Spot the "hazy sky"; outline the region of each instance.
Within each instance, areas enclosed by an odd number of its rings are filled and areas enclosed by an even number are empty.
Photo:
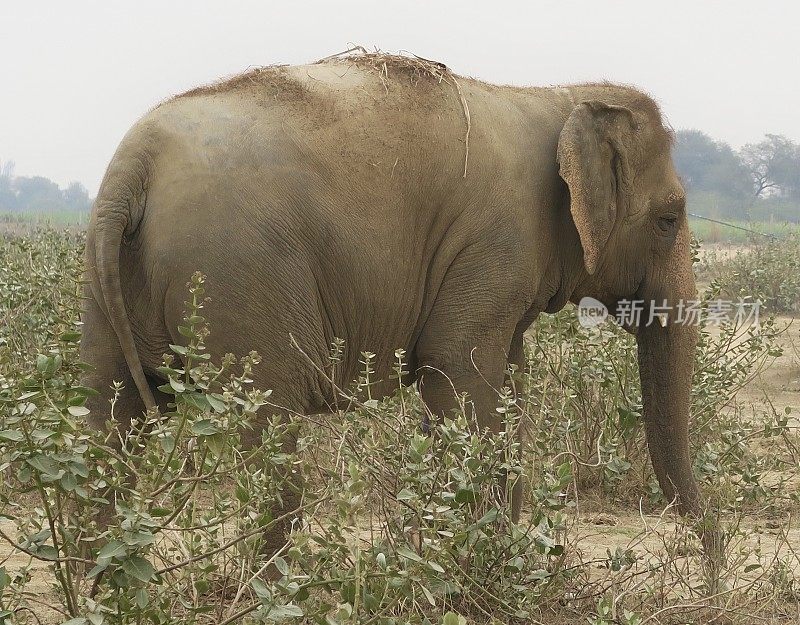
[[[350,42],[391,51],[405,50],[444,62],[458,73],[491,81],[524,85],[544,85],[603,79],[638,85],[657,97],[674,128],[695,127],[737,146],[760,138],[765,132],[782,133],[800,141],[800,75],[798,47],[800,9],[791,1],[665,2],[595,0],[584,2],[420,1],[236,2],[141,0],[135,2],[0,0],[0,161],[15,160],[17,175],[43,174],[62,184],[79,179],[94,194],[116,145],[133,122],[160,100],[190,87],[261,64],[310,62],[348,48]]]

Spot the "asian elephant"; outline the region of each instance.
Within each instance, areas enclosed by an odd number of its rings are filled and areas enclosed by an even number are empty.
[[[633,88],[604,83],[555,88],[497,86],[451,74],[444,66],[415,59],[366,55],[332,59],[306,66],[267,67],[182,94],[155,107],[128,132],[109,165],[92,211],[86,246],[87,280],[81,357],[95,367],[85,382],[102,392],[90,405],[92,426],[105,428],[112,380],[125,383],[114,414],[123,426],[159,402],[157,370],[170,343],[178,343],[187,282],[196,270],[207,275],[211,354],[260,352],[265,362],[255,373],[256,387],[273,390],[274,403],[296,413],[324,413],[336,400],[322,373],[334,337],[344,339],[347,349],[335,381],[340,387],[358,376],[361,351],[377,353],[376,378],[386,380],[377,393],[393,390],[389,375],[395,348],[407,350],[411,374],[431,412],[443,414],[457,404],[454,392],[467,392],[480,426],[501,428],[495,407],[509,364],[523,365],[523,333],[538,316],[590,295],[614,310],[622,298],[647,302],[640,324],[627,327],[637,337],[647,437],[652,462],[661,487],[681,512],[699,520],[705,508],[692,473],[688,441],[689,402],[697,330],[669,316],[648,325],[648,305],[695,298],[684,193],[671,161],[671,137],[652,98]]]

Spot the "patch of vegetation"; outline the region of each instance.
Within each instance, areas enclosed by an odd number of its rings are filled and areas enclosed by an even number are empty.
[[[797,464],[798,439],[786,413],[744,419],[733,395],[777,352],[775,323],[764,322],[758,334],[745,327],[703,328],[693,395],[693,440],[697,474],[725,516],[729,562],[718,581],[702,578],[698,539],[679,522],[671,532],[662,527],[671,514],[651,474],[644,445],[634,342],[612,325],[582,329],[571,310],[540,319],[530,337],[526,369],[512,373],[497,402],[507,427],[493,436],[472,435],[466,408],[431,422],[431,437],[419,430],[425,410],[414,388],[402,388],[381,402],[371,398],[373,354],[362,354],[363,373],[347,393],[348,409],[320,417],[270,418],[269,390],[252,388],[250,372],[260,363],[257,355],[210,357],[204,346],[210,330],[203,316],[204,284],[199,274],[190,282],[182,334],[188,342],[164,360],[165,391],[174,397],[169,415],[152,414],[123,439],[87,430],[85,401],[94,391],[81,386],[79,300],[82,235],[42,231],[0,241],[0,510],[0,544],[14,559],[0,563],[0,622],[69,624],[210,623],[430,624],[584,622],[595,625],[688,622],[726,616],[739,623],[797,612],[797,557],[786,545],[787,524],[777,537],[783,547],[772,552],[749,542],[744,513],[766,508],[784,524],[792,491],[769,477]],[[581,508],[587,498],[628,507],[645,491],[642,528],[626,546],[592,554],[580,538]],[[304,484],[290,541],[275,554],[263,550],[263,531],[287,520],[275,512],[282,491]],[[511,521],[509,490],[523,475],[527,480],[527,504],[519,524]],[[243,450],[238,439],[257,417],[267,424],[259,447]],[[331,345],[330,366],[335,367],[346,344]],[[404,375],[405,353],[396,352],[395,377]],[[524,453],[516,434],[528,430]],[[724,588],[722,595],[709,597],[709,588]],[[43,578],[53,591],[41,593]]]
[[[748,248],[736,251],[733,256],[721,259],[718,253],[712,252],[704,258],[703,268],[705,275],[713,280],[711,289],[722,298],[733,301],[744,300],[752,302],[761,301],[767,313],[800,313],[800,234],[793,233],[783,238],[753,242]]]
[[[29,230],[38,227],[55,227],[74,226],[85,228],[89,220],[89,210],[78,210],[65,209],[61,210],[8,212],[0,212],[0,224],[7,229],[17,227],[24,227]]]
[[[689,216],[689,227],[695,237],[706,243],[721,243],[735,245],[745,245],[763,243],[771,238],[780,239],[800,233],[800,228],[797,224],[784,221],[749,221],[723,218],[724,224],[696,218]],[[690,198],[690,205],[695,209],[694,200]],[[707,214],[709,212],[699,209],[699,213]]]
[[[605,498],[631,505],[646,491],[651,505],[664,506],[663,496],[653,476],[646,449],[635,339],[613,323],[590,329],[581,327],[573,310],[566,309],[557,314],[539,319],[532,330],[525,376],[528,386],[524,396],[524,413],[530,417],[529,439],[545,464],[553,454],[575,458],[576,489],[602,488]],[[797,459],[795,455],[758,459],[749,454],[745,440],[789,435],[787,415],[770,415],[769,425],[746,423],[735,410],[734,396],[769,360],[781,353],[776,340],[781,331],[772,319],[764,319],[758,331],[752,326],[729,324],[718,328],[702,325],[696,357],[691,410],[691,436],[696,474],[719,502],[733,508],[744,501],[741,488],[723,489],[722,484],[742,484],[767,468],[794,467]],[[779,484],[769,493],[752,489],[746,499],[783,498]]]

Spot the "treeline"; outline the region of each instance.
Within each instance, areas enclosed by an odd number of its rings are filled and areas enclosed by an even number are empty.
[[[65,212],[85,212],[90,209],[92,201],[86,188],[79,182],[73,182],[63,189],[58,184],[43,176],[14,176],[14,162],[8,161],[0,164],[0,213],[30,213],[43,214]]]
[[[800,222],[800,145],[781,135],[767,134],[761,142],[744,145],[739,151],[724,142],[715,140],[699,130],[681,130],[676,132],[676,142],[673,154],[675,164],[689,195],[690,211],[706,216],[736,220]]]

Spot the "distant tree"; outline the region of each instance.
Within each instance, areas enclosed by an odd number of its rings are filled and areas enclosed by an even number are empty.
[[[673,155],[676,168],[688,189],[717,192],[731,198],[740,198],[747,194],[749,186],[749,175],[735,151],[727,143],[715,140],[699,130],[681,130],[676,133],[676,143]]]
[[[10,181],[14,176],[15,163],[12,161],[7,161],[4,163],[0,162],[0,177],[9,179]]]
[[[675,147],[673,154],[675,166],[687,190],[716,198],[715,203],[723,214],[739,218],[743,216],[750,197],[750,175],[738,155],[727,143],[715,140],[703,132],[696,130],[681,130],[676,133]]]
[[[61,190],[57,184],[49,179],[41,176],[31,177],[14,177],[13,186],[16,191],[18,208],[24,211],[51,211],[60,209],[64,207],[64,200]]]
[[[63,199],[68,209],[84,211],[90,209],[90,200],[87,189],[79,182],[73,181],[63,192]]]
[[[12,211],[16,209],[16,194],[13,188],[13,179],[14,165],[13,161],[7,161],[4,163],[0,163],[0,210],[8,211]]]
[[[772,195],[793,196],[800,200],[800,145],[781,135],[767,134],[762,141],[745,145],[741,151],[741,158],[750,175],[752,186],[753,197],[757,199]]]
[[[716,159],[718,148],[716,142],[706,134],[698,130],[680,130],[676,132],[675,148],[672,153],[675,166],[685,186],[689,188],[700,188],[704,185],[708,163]]]
[[[14,163],[10,161],[0,162],[0,211],[13,212],[31,212],[44,213],[62,210],[73,211],[88,211],[92,203],[87,190],[80,182],[72,182],[63,190],[54,182],[46,177],[38,176],[27,177],[14,175]]]

